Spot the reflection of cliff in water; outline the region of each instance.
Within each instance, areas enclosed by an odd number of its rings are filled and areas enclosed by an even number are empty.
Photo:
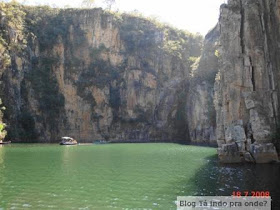
[[[6,176],[4,175],[5,169],[4,171],[5,167],[5,152],[4,148],[5,149],[4,145],[0,145],[0,186],[2,189],[1,188],[0,193],[0,205],[2,200],[3,200],[4,195],[4,191],[2,190],[3,189],[2,187],[3,183],[4,183],[8,180],[6,180]],[[0,207],[1,210],[1,205]]]
[[[202,168],[198,170],[192,180],[195,184],[195,188],[193,193],[196,195],[213,196],[228,196],[232,195],[233,191],[242,191],[240,192],[249,191],[269,191],[272,197],[272,209],[279,209],[280,205],[280,185],[279,181],[280,173],[280,164],[262,164],[258,165],[250,164],[232,164],[234,165],[219,164],[216,155],[208,158],[208,164]]]
[[[3,145],[0,145],[0,170],[2,166],[2,165],[4,161],[4,156]]]

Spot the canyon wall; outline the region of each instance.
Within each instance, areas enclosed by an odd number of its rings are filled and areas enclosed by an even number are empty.
[[[218,73],[218,57],[217,52],[219,37],[219,29],[218,25],[210,31],[206,36],[204,42],[201,56],[197,60],[192,67],[192,76],[191,78],[187,96],[187,109],[188,123],[191,141],[194,143],[204,143],[209,144],[216,145],[216,111],[214,105],[214,86],[216,74]]]
[[[280,79],[280,0],[229,0],[227,4],[222,4],[219,22],[206,36],[203,43],[202,37],[178,30],[138,16],[123,14],[114,14],[98,9],[85,10],[71,9],[62,10],[45,7],[24,7],[15,3],[7,4],[1,2],[0,15],[0,61],[0,95],[6,108],[4,112],[4,120],[7,124],[8,138],[19,142],[57,142],[60,136],[70,135],[82,142],[90,142],[98,139],[116,141],[153,141],[186,142],[218,144],[218,154],[221,161],[227,163],[247,161],[260,163],[278,160],[280,129],[279,115]]]
[[[275,138],[279,129],[279,109],[280,61],[279,57],[280,53],[280,33],[279,29],[280,17],[279,0],[229,0],[227,4],[222,5],[219,23],[220,37],[219,59],[220,65],[219,74],[216,81],[215,88],[215,104],[217,115],[217,136],[219,148],[219,156],[222,162],[239,162],[244,161],[260,163],[274,161],[278,160],[276,150],[272,142],[277,146],[279,139]]]
[[[9,4],[1,3],[1,39],[3,43],[3,51],[1,55],[6,58],[7,64],[1,67],[1,97],[7,109],[4,118],[8,125],[8,139],[20,142],[57,142],[59,137],[67,135],[76,138],[81,142],[90,142],[101,139],[115,141],[129,140],[134,141],[161,141],[186,142],[190,140],[188,128],[186,104],[187,93],[190,83],[191,67],[194,59],[201,55],[202,37],[171,28],[147,19],[124,14],[112,14],[101,9],[80,10],[76,9],[59,10],[46,7],[24,7],[15,3]]]

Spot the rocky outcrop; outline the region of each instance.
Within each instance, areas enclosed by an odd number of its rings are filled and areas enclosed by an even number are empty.
[[[280,17],[279,0],[229,0],[228,3],[221,6],[221,13],[219,22],[220,34],[220,46],[219,50],[220,58],[220,70],[218,78],[215,85],[215,104],[217,115],[217,137],[219,146],[218,153],[222,162],[239,162],[243,160],[260,163],[274,161],[278,160],[276,149],[271,143],[279,121],[279,87],[280,58],[279,60],[280,48],[280,33],[279,29]]]
[[[189,84],[192,63],[190,58],[200,56],[202,38],[142,18],[129,15],[111,14],[100,9],[84,10],[68,9],[62,10],[45,7],[25,7],[14,4],[2,4],[1,13],[1,27],[8,31],[1,35],[8,48],[6,52],[10,58],[11,63],[3,69],[1,92],[4,103],[8,109],[5,113],[5,119],[8,125],[8,138],[14,141],[32,141],[47,142],[58,141],[60,136],[70,135],[81,142],[91,142],[95,140],[115,140],[168,141],[185,142],[189,140],[186,106],[186,97]],[[14,30],[13,24],[8,24],[9,18],[11,23],[17,23],[21,28]],[[21,46],[21,50],[17,51],[9,46]],[[14,11],[20,12],[15,15]]]
[[[217,51],[219,38],[219,30],[218,25],[208,33],[205,38],[201,56],[196,61],[193,66],[192,78],[191,78],[187,101],[188,123],[191,141],[195,143],[205,143],[216,144],[216,113],[214,105],[214,88],[215,78],[218,71],[218,60],[217,53],[215,54]]]

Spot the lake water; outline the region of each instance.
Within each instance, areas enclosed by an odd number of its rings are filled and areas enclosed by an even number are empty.
[[[13,144],[0,147],[0,209],[108,209],[112,208],[121,209],[176,209],[175,201],[177,196],[200,195],[231,195],[233,191],[253,190],[270,191],[273,197],[273,204],[276,209],[280,195],[280,168],[279,164],[250,165],[246,164],[234,165],[222,165],[217,162],[216,149],[212,148],[172,144],[113,144],[78,146],[64,146],[45,144]]]

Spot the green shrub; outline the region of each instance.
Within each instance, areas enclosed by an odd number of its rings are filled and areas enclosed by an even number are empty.
[[[2,101],[0,98],[0,140],[2,140],[6,137],[7,133],[6,129],[5,131],[6,124],[2,122],[4,121],[2,121],[3,119],[3,115],[2,110],[5,110],[5,107],[2,106]]]

